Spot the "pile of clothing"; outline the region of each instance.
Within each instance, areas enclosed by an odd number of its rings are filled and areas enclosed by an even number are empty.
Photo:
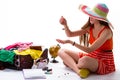
[[[38,60],[38,59],[43,57],[44,58],[48,58],[47,53],[46,51],[43,56],[43,52],[41,46],[32,46],[33,44],[33,42],[29,42],[25,43],[21,42],[18,42],[11,45],[6,46],[8,47],[2,48],[0,50],[0,70],[2,70],[6,68],[17,69],[15,70],[20,70],[28,68],[31,68],[33,66],[34,62],[34,60]]]

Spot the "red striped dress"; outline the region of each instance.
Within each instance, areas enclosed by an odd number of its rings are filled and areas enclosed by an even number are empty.
[[[94,51],[88,54],[80,54],[80,57],[85,56],[89,56],[98,60],[98,68],[97,73],[100,74],[107,74],[112,72],[116,70],[115,69],[114,56],[112,51],[113,47],[113,38],[112,38],[108,40],[101,46],[101,47]],[[89,41],[91,45],[96,39],[93,37],[92,29],[94,28],[90,28],[90,38]],[[103,30],[107,28],[108,27],[106,27],[102,29],[98,35],[98,37],[99,37]]]

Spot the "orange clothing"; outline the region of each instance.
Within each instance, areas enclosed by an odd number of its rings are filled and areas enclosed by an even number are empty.
[[[112,38],[108,40],[101,46],[101,47],[96,50],[97,51],[101,51],[112,50],[113,48],[113,38]],[[91,44],[96,40],[93,35],[93,31],[92,30],[93,28],[91,26],[90,31],[90,39],[89,40],[90,44]],[[97,39],[99,37],[103,30],[107,28],[108,27],[104,27],[99,33]]]
[[[98,71],[97,69],[96,73],[101,74],[105,74],[110,73],[114,71],[115,71],[114,57],[113,54],[112,50],[113,48],[113,42],[112,38],[108,40],[101,46],[101,47],[96,50],[92,52],[87,54],[81,53],[79,54],[80,58],[84,56],[88,56],[94,58],[98,60]],[[91,45],[96,39],[93,37],[92,31],[92,28],[90,28],[90,40],[89,41]],[[102,32],[106,27],[102,29],[98,35],[98,38]]]

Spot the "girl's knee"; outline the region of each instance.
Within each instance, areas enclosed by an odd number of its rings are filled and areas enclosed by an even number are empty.
[[[61,49],[63,48],[59,49],[57,54],[59,55],[57,56],[61,56],[65,53],[65,49]]]
[[[80,58],[78,62],[79,67],[84,68],[88,67],[88,66],[91,62],[91,58],[87,56],[83,56],[85,57]]]
[[[85,57],[80,58],[78,62],[78,67],[81,68],[87,68],[91,70],[91,71],[95,71],[97,69],[98,65],[98,64],[97,60],[92,58],[88,56],[83,56]]]
[[[78,62],[83,62],[84,63],[88,62],[89,58],[88,56],[84,56],[78,60],[80,61]]]
[[[78,66],[81,68],[85,68],[88,62],[88,58],[85,56],[81,58],[80,58],[78,62]]]

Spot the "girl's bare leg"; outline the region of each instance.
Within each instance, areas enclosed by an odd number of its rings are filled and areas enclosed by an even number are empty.
[[[95,72],[97,70],[98,66],[98,60],[88,56],[84,56],[78,60],[78,65],[77,63],[78,68],[86,68],[90,70],[91,72]]]
[[[90,70],[91,72],[95,72],[97,70],[98,66],[98,61],[95,59],[88,56],[85,56],[81,58],[79,58],[79,52],[75,52],[70,50],[64,49],[60,49],[58,52],[58,54],[66,65],[76,72],[78,75],[79,73],[79,69],[82,68],[86,68]]]
[[[62,59],[65,64],[77,73],[79,73],[79,69],[76,63],[78,62],[79,58],[78,53],[80,52],[75,52],[70,50],[64,49],[60,49],[58,52],[59,57]]]

